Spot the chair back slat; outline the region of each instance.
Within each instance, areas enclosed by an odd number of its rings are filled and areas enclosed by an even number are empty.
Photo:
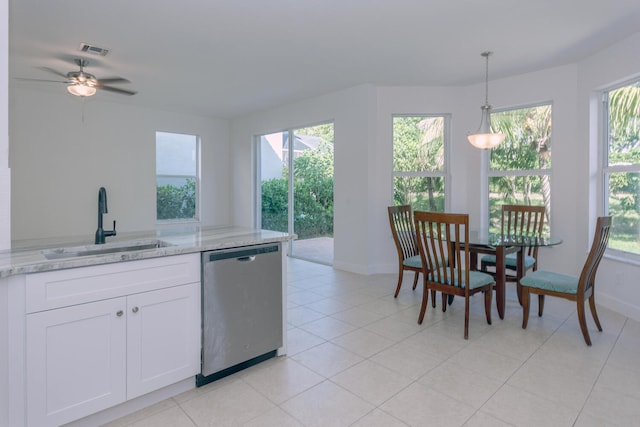
[[[396,247],[401,261],[410,257],[418,255],[418,248],[417,248],[412,209],[410,205],[402,205],[398,206],[389,206],[388,209],[389,222]]]
[[[578,290],[578,294],[582,295],[590,289],[594,287],[596,274],[601,260],[608,244],[612,219],[611,215],[597,218],[595,234],[588,257],[584,265],[579,279]]]
[[[415,211],[414,216],[418,247],[422,260],[428,269],[428,277],[430,281],[461,287],[463,283],[469,283],[469,273],[466,267],[470,265],[469,247],[463,243],[468,241],[468,214],[457,214]]]
[[[507,236],[514,235],[541,236],[543,229],[546,210],[544,206],[516,205],[502,205],[501,222],[502,226],[501,231],[503,238]],[[538,246],[531,245],[527,247],[525,251],[526,255],[531,256],[537,259]]]

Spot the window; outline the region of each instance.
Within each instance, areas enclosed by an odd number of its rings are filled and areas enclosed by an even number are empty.
[[[488,177],[489,201],[489,232],[499,232],[501,224],[501,204],[542,205],[546,207],[545,231],[550,230],[551,187],[550,183],[551,167],[551,125],[552,109],[550,104],[508,110],[490,114],[493,129],[506,135],[504,142],[490,152]]]
[[[199,138],[194,135],[179,134],[162,132],[156,132],[156,177],[157,199],[157,221],[192,221],[198,219],[199,169]]]
[[[449,120],[447,116],[410,116],[393,116],[393,177],[394,203],[398,205],[411,204],[414,210],[439,211],[445,211],[446,202],[445,181],[447,170],[447,158],[445,141],[448,140],[448,124]]]
[[[613,216],[609,248],[615,251],[640,254],[640,80],[627,85],[610,90],[604,93],[604,127],[603,174],[604,212]]]

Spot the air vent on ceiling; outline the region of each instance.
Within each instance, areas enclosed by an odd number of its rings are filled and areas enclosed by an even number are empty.
[[[79,49],[80,51],[89,53],[97,55],[106,56],[109,52],[109,50],[97,46],[86,44],[88,43],[81,43]]]

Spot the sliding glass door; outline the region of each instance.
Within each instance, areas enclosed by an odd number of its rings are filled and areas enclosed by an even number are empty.
[[[261,228],[298,234],[298,239],[289,243],[289,255],[321,263],[332,264],[333,257],[333,124],[331,123],[262,135],[257,138],[258,153],[257,170],[256,225]]]

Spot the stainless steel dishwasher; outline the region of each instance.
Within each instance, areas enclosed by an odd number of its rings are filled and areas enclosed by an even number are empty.
[[[203,385],[273,356],[283,343],[282,304],[282,262],[281,245],[276,243],[205,252],[202,253],[202,372],[196,378],[197,387]]]

